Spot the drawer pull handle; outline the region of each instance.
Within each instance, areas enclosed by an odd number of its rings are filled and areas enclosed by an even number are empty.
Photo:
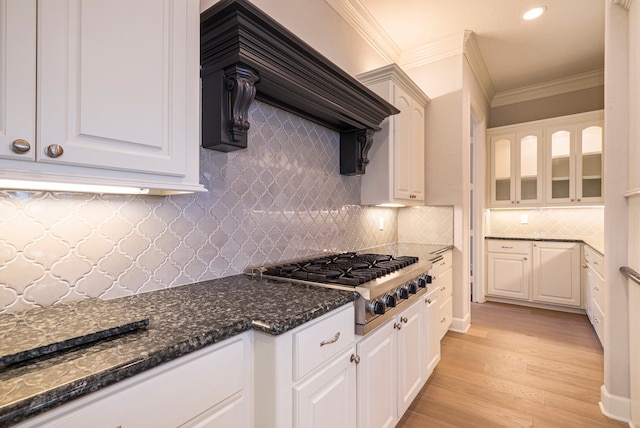
[[[597,286],[595,287],[594,288],[595,291],[599,291],[599,289]]]
[[[594,265],[598,265],[600,264],[596,261],[594,261],[593,263]]]
[[[514,247],[512,246],[503,246],[505,245],[501,246],[501,248],[506,249],[511,249]]]
[[[359,355],[353,354],[352,354],[350,358],[350,362],[354,362],[359,365],[360,359]]]
[[[443,286],[441,289],[441,291],[445,291],[446,287],[447,286]]]
[[[321,341],[320,343],[320,347],[337,342],[340,336],[340,332],[337,332],[333,338],[326,340]]]

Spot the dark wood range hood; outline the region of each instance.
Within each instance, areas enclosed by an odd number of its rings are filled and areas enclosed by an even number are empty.
[[[226,152],[247,148],[248,110],[254,98],[313,121],[341,133],[341,174],[352,175],[363,174],[368,161],[367,156],[374,132],[380,129],[380,124],[387,116],[399,113],[398,109],[381,98],[246,0],[222,0],[201,14],[202,137],[202,147]]]

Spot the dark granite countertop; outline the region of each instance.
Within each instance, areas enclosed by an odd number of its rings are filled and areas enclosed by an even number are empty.
[[[0,372],[0,427],[8,426],[51,409],[69,401],[194,351],[252,329],[275,335],[285,332],[354,300],[354,293],[324,288],[267,281],[257,281],[243,275],[229,277],[137,295],[110,300],[91,299],[75,303],[81,305],[95,305],[96,313],[126,311],[135,312],[136,316],[142,314],[149,319],[148,327],[119,335],[22,363],[12,364]],[[59,324],[73,328],[73,319],[68,312],[51,309],[51,317],[60,317]],[[31,317],[32,310],[20,313],[0,315],[1,321],[8,323]],[[42,317],[42,310],[37,310],[38,316]],[[42,340],[34,337],[36,345]]]
[[[488,240],[514,240],[546,242],[566,242],[581,243],[587,245],[602,256],[604,257],[602,250],[596,247],[581,239],[569,239],[546,237],[525,237],[517,236],[519,237],[509,236],[486,236],[485,239]]]

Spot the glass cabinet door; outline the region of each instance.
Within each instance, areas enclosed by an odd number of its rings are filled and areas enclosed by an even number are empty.
[[[518,159],[516,175],[517,176],[516,199],[517,204],[536,204],[542,202],[542,192],[541,165],[542,159],[541,155],[542,151],[542,132],[540,131],[517,133],[518,151]]]
[[[578,127],[578,133],[580,153],[581,160],[578,164],[578,173],[579,181],[576,198],[578,202],[599,202],[603,200],[603,185],[602,181],[603,169],[603,126],[600,124],[586,124]]]
[[[511,134],[510,135],[494,136],[491,139],[491,201],[492,205],[505,205],[514,203],[515,197],[515,190],[513,180],[514,175],[513,160],[513,144],[515,139],[515,135]]]
[[[548,173],[547,202],[558,203],[571,203],[575,201],[575,187],[574,182],[575,158],[574,153],[575,127],[569,127],[547,128],[547,139],[549,144],[547,152],[547,167]]]

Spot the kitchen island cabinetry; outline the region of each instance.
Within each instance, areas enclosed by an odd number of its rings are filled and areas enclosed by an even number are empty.
[[[367,87],[400,110],[399,114],[386,118],[381,125],[382,129],[375,134],[374,143],[369,152],[369,162],[366,173],[361,178],[361,203],[375,205],[385,204],[408,205],[424,205],[425,195],[425,109],[430,100],[408,76],[396,64],[392,64],[357,76]]]
[[[487,136],[489,143],[489,175],[490,191],[489,206],[494,207],[541,206],[552,205],[590,205],[603,203],[603,147],[603,111],[596,111],[488,129]]]
[[[254,336],[255,362],[254,366],[255,410],[254,414],[256,426],[285,428],[290,427],[304,428],[321,427],[353,427],[356,423],[356,364],[353,304],[349,304],[285,333],[275,336],[256,332]]]
[[[246,332],[235,337],[195,352],[63,406],[43,415],[16,426],[20,428],[46,427],[51,428],[122,427],[170,427],[247,428],[253,426],[251,385],[252,365],[251,332]]]
[[[426,309],[424,301],[420,299],[358,342],[357,353],[359,360],[357,368],[358,424],[358,428],[393,427],[403,415],[426,381],[426,344],[428,340],[424,331],[425,325],[424,318]]]
[[[78,184],[112,185],[152,189],[156,191],[203,191],[198,175],[199,143],[198,101],[199,97],[199,6],[196,0],[138,1],[134,3],[119,1],[81,2],[77,0],[26,1],[2,0],[8,8],[3,18],[8,23],[7,50],[1,53],[11,67],[0,71],[0,79],[10,90],[0,102],[9,113],[9,123],[0,125],[0,179]],[[14,38],[14,30],[18,22],[25,23],[18,28],[21,38]],[[20,67],[20,73],[15,73],[14,64]]]
[[[581,244],[573,242],[508,240],[487,239],[487,296],[489,300],[526,302],[543,307],[569,310],[582,308],[582,285],[580,267]]]
[[[585,296],[584,303],[586,312],[597,334],[601,344],[604,344],[604,337],[605,311],[606,283],[604,277],[604,257],[586,244],[583,251],[584,259],[584,263],[583,267]]]

